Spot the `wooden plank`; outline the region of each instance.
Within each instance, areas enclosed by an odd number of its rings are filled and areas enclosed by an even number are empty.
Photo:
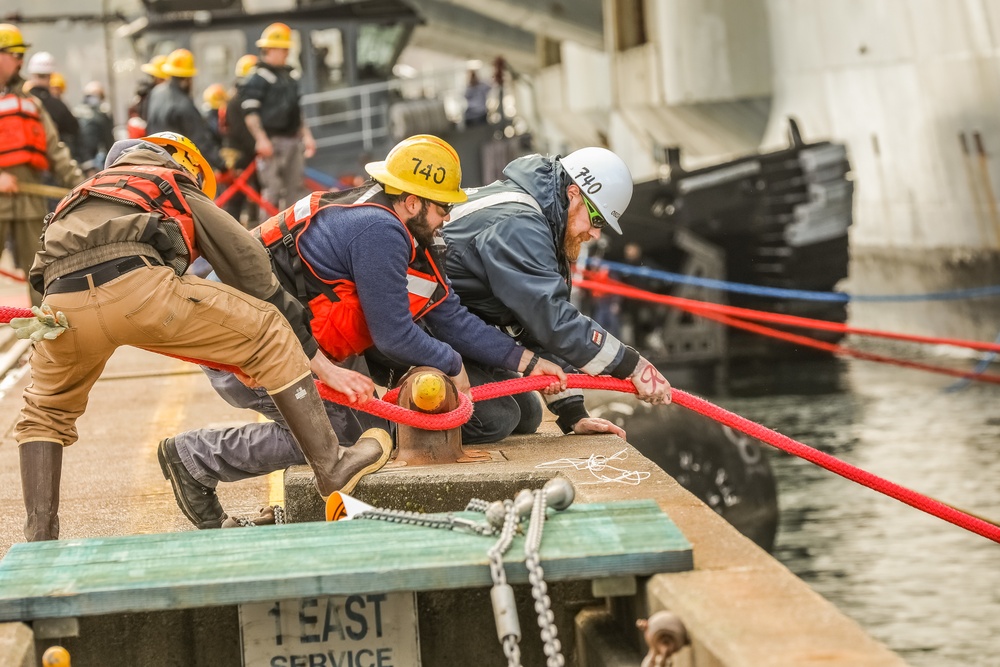
[[[14,545],[0,564],[0,621],[9,621],[223,605],[321,595],[340,595],[482,587],[491,585],[486,553],[497,538],[374,521],[344,521],[335,523],[307,523],[239,529],[84,539]],[[563,512],[551,512],[543,533],[541,557],[547,581],[574,580],[615,575],[643,575],[692,569],[691,545],[652,500],[574,506]],[[516,538],[505,560],[508,579],[513,583],[527,583],[523,537]],[[458,513],[464,517],[482,520],[482,514]]]

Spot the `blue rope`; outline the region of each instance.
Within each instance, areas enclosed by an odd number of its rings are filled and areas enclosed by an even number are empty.
[[[942,390],[947,393],[957,392],[964,389],[973,382],[974,378],[984,373],[990,365],[997,357],[998,353],[994,352],[990,352],[980,360],[972,372],[971,376],[962,378]],[[1000,345],[1000,331],[993,342]]]
[[[958,300],[987,297],[1000,295],[1000,285],[995,285],[944,292],[935,292],[923,294],[881,295],[853,295],[842,292],[824,292],[765,287],[699,277],[652,269],[615,262],[603,261],[600,265],[621,274],[651,278],[665,282],[692,285],[723,291],[778,298],[842,303],[853,302],[906,302]]]

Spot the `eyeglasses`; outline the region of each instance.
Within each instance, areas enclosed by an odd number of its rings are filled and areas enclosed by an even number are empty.
[[[24,52],[17,52],[11,51],[4,49],[0,49],[0,53],[3,53],[10,56],[19,61],[23,61],[24,57]]]
[[[456,204],[451,203],[447,204],[424,198],[426,201],[440,208],[443,216],[449,216],[455,205]]]
[[[591,203],[589,199],[581,195],[586,207],[589,216],[589,220],[592,228],[600,230],[606,226],[607,222],[593,204]]]

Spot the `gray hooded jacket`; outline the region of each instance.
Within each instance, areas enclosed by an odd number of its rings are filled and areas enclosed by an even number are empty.
[[[640,356],[571,304],[570,266],[563,249],[567,217],[566,186],[571,182],[557,159],[531,155],[513,160],[503,171],[507,179],[468,192],[470,201],[455,208],[442,232],[448,247],[446,266],[448,275],[463,305],[489,323],[500,326],[526,346],[546,352],[572,367],[592,375],[606,374],[626,379],[634,370]],[[582,415],[582,396],[575,389],[547,398],[565,432]],[[579,404],[571,416],[561,401],[579,395]]]

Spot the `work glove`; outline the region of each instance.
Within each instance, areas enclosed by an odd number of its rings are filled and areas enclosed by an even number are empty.
[[[670,384],[658,370],[645,357],[640,357],[639,361],[630,378],[636,388],[639,399],[653,405],[671,403]]]
[[[53,340],[63,333],[69,326],[66,316],[60,311],[54,313],[49,305],[43,303],[41,307],[35,306],[31,310],[35,317],[12,318],[10,324],[19,339],[30,339],[37,342],[44,339]]]

